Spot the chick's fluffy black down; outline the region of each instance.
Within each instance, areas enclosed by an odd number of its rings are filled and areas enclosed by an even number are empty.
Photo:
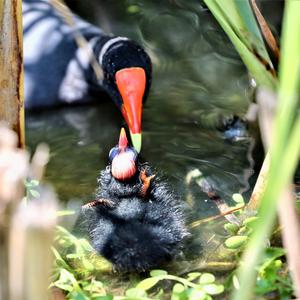
[[[149,166],[143,166],[139,165],[137,175],[128,182],[121,182],[115,179],[111,174],[109,167],[105,170],[101,172],[98,180],[99,186],[96,193],[98,199],[107,199],[114,203],[110,206],[100,205],[83,210],[86,226],[94,248],[107,259],[112,262],[117,270],[124,271],[134,271],[132,270],[144,271],[150,268],[158,266],[165,262],[170,261],[179,251],[182,245],[182,240],[188,235],[185,225],[182,203],[169,191],[165,184],[159,181],[156,177],[151,180],[151,184],[145,197],[141,197],[141,192],[142,183],[139,176],[140,170],[146,168],[148,177],[152,173]]]

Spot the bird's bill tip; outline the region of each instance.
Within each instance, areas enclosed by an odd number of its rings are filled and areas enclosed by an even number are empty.
[[[132,143],[137,152],[140,153],[142,144],[142,134],[140,133],[134,133],[130,132]]]
[[[127,147],[128,143],[128,142],[125,130],[124,128],[121,128],[119,139],[119,141],[118,145],[120,149],[125,149]]]

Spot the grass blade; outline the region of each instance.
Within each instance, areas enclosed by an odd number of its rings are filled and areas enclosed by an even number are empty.
[[[278,82],[274,76],[275,73],[270,59],[264,44],[251,8],[248,2],[246,1],[227,0],[225,6],[223,1],[217,0],[204,0],[206,4],[230,39],[253,77],[254,77],[258,84],[265,86],[272,90],[275,90]],[[249,18],[246,20],[242,19],[244,18]]]
[[[279,100],[274,129],[274,135],[271,142],[270,155],[270,169],[265,192],[262,198],[261,205],[259,212],[259,219],[256,224],[255,230],[243,256],[243,264],[238,273],[240,281],[240,289],[235,291],[233,295],[233,300],[242,299],[251,299],[256,275],[255,267],[260,260],[266,238],[270,235],[276,215],[277,202],[288,184],[291,180],[298,163],[300,152],[300,141],[299,137],[300,127],[300,116],[298,116],[297,110],[299,91],[299,82],[300,44],[300,40],[293,37],[300,35],[300,1],[287,1],[284,17],[284,21],[282,41],[282,59],[279,71]]]

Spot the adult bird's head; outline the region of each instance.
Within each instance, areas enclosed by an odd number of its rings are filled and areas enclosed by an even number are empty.
[[[103,69],[104,77],[102,85],[110,95],[116,103],[121,111],[128,126],[130,133],[133,145],[138,152],[140,152],[142,140],[142,131],[141,127],[142,117],[142,106],[148,94],[151,83],[152,71],[151,60],[142,47],[132,41],[122,37],[116,37],[108,40],[102,47],[99,56],[100,63]]]
[[[116,179],[121,181],[125,181],[129,180],[136,174],[137,170],[137,163],[138,153],[134,148],[129,146],[125,130],[122,128],[120,133],[119,142],[115,147],[111,149],[109,155],[109,159],[111,166],[111,170],[112,176]]]

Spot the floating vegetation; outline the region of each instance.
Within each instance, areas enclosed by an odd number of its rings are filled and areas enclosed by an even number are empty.
[[[63,290],[66,295],[67,299],[134,299],[138,300],[153,299],[173,299],[177,300],[194,299],[210,300],[221,294],[225,297],[233,290],[239,288],[240,282],[236,274],[236,269],[226,274],[218,272],[214,274],[206,272],[191,271],[175,276],[172,271],[158,269],[139,275],[131,273],[123,274],[114,272],[112,265],[102,257],[98,255],[86,239],[78,238],[61,226],[57,226],[55,244],[53,251],[55,258],[55,266],[53,271],[51,287]],[[257,265],[258,274],[256,278],[255,295],[267,298],[276,295],[282,299],[287,299],[293,296],[292,282],[287,267],[284,248],[273,246],[273,242],[266,240],[267,246],[262,259]],[[241,256],[253,231],[253,226],[257,220],[257,216],[246,217],[239,226],[228,222],[224,223],[224,229],[227,233],[224,244],[236,261],[241,263]],[[243,210],[234,213],[239,217],[247,215]]]

